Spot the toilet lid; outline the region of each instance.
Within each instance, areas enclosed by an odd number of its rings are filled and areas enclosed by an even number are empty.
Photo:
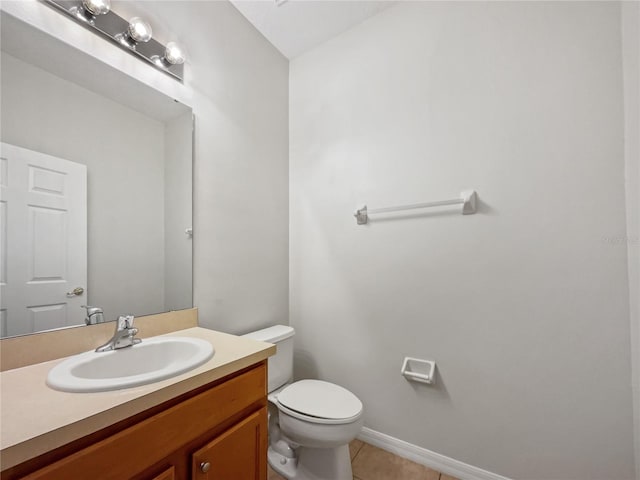
[[[362,410],[362,403],[354,394],[342,387],[328,382],[316,380],[300,380],[283,389],[277,396],[277,402],[290,409],[309,416],[327,419],[347,419],[359,415]]]

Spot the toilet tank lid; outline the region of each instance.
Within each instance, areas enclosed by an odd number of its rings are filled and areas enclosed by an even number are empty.
[[[255,340],[272,343],[275,343],[291,337],[296,333],[292,327],[283,325],[276,325],[271,327],[248,333],[242,336]]]

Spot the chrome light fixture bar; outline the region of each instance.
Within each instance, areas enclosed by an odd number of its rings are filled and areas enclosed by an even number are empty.
[[[159,70],[182,82],[184,78],[184,53],[177,43],[169,42],[166,46],[152,38],[152,30],[150,25],[142,19],[138,17],[126,20],[110,10],[110,0],[41,0],[46,4],[52,7],[59,12],[65,14],[88,29],[110,40],[115,44],[138,58],[147,62]]]

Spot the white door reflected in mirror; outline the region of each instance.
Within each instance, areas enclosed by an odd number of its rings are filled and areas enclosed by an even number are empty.
[[[1,330],[2,336],[18,335],[67,326],[84,324],[84,311],[81,307],[84,297],[84,288],[78,286],[87,284],[87,169],[84,165],[1,142],[1,159],[0,228],[2,241],[0,241],[0,266]]]

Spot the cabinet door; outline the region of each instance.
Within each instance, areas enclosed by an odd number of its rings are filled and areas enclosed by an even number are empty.
[[[172,466],[158,475],[154,477],[150,480],[175,480],[175,467]]]
[[[267,410],[264,408],[245,419],[217,437],[192,455],[192,480],[266,480],[267,420]]]

